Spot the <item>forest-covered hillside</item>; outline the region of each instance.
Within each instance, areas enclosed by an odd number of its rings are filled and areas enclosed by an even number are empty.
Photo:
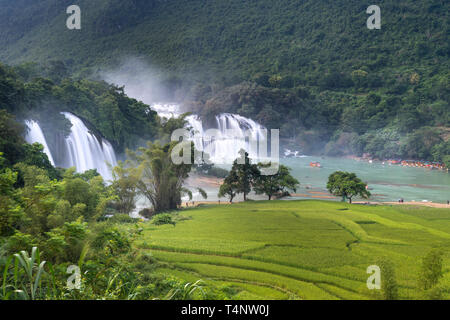
[[[369,30],[366,26],[368,2],[353,0],[324,1],[274,0],[179,0],[157,1],[131,0],[62,1],[0,0],[0,60],[9,64],[32,62],[44,64],[51,60],[62,61],[69,74],[79,77],[90,76],[98,70],[108,68],[128,57],[142,57],[161,70],[166,84],[174,91],[181,88],[190,92],[180,101],[189,109],[208,117],[218,112],[236,112],[255,119],[269,127],[281,129],[281,136],[306,153],[326,153],[332,155],[371,153],[375,157],[423,158],[442,162],[449,153],[448,130],[450,122],[449,91],[449,2],[442,0],[423,1],[401,0],[381,0],[382,30]],[[65,25],[67,5],[78,4],[82,11],[82,30],[68,30]]]

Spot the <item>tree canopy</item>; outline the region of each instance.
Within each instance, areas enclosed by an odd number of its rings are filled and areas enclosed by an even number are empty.
[[[264,194],[268,196],[268,200],[271,200],[274,195],[283,196],[289,191],[296,192],[299,182],[298,180],[291,176],[289,168],[281,164],[277,173],[273,175],[260,175],[256,178],[255,182],[254,187],[256,194]],[[272,163],[264,164],[261,163],[257,165],[260,168],[266,167],[270,167]]]
[[[330,193],[336,196],[341,196],[344,202],[347,198],[351,204],[351,202],[353,197],[358,196],[365,198],[369,198],[371,194],[367,189],[367,184],[363,183],[356,175],[357,174],[347,172],[337,171],[330,175],[328,180],[327,187]]]

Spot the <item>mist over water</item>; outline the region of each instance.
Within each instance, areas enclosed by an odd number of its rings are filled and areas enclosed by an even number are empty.
[[[229,164],[239,156],[238,151],[244,149],[249,152],[249,156],[253,159],[259,159],[258,149],[253,147],[249,142],[249,138],[262,144],[267,144],[267,137],[263,133],[264,127],[253,120],[236,114],[225,113],[216,115],[216,126],[212,127],[206,127],[200,117],[196,114],[186,117],[189,127],[192,128],[192,138],[197,149],[208,153],[211,161],[216,164]],[[177,103],[168,102],[164,102],[164,97],[171,96],[167,93],[167,89],[160,83],[159,78],[156,74],[160,71],[139,59],[133,58],[126,61],[116,69],[103,73],[102,77],[105,81],[119,86],[123,86],[126,94],[131,97],[150,105],[151,109],[157,112],[161,118],[168,118],[177,117],[184,113],[183,106]],[[208,129],[217,129],[212,139],[207,133]],[[266,154],[259,160],[267,160]]]

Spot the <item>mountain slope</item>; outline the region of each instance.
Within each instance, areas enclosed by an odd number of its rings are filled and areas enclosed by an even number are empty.
[[[309,153],[324,152],[333,155],[369,153],[378,158],[392,157],[423,158],[441,161],[450,157],[450,145],[446,129],[450,127],[449,2],[444,0],[417,1],[409,0],[386,0],[381,2],[382,30],[368,30],[366,26],[368,2],[358,0],[285,0],[281,1],[265,0],[152,0],[78,0],[40,0],[0,0],[0,60],[12,65],[30,61],[46,64],[51,60],[62,60],[73,75],[84,76],[113,67],[130,57],[141,57],[158,68],[173,92],[180,88],[189,91],[179,99],[188,109],[210,118],[220,112],[235,112],[252,118],[271,128],[280,128],[282,138],[292,141],[293,146]],[[65,7],[78,3],[82,12],[82,30],[67,30]]]
[[[180,0],[158,1],[129,0],[63,1],[2,0],[0,4],[4,7],[0,14],[0,45],[4,48],[0,53],[0,59],[9,63],[30,60],[44,61],[49,58],[56,58],[73,62],[77,65],[93,66],[112,62],[123,54],[145,55],[151,62],[168,69],[225,73],[231,73],[238,78],[247,79],[256,74],[263,71],[293,75],[301,79],[304,73],[336,67],[352,70],[364,66],[377,69],[397,67],[414,64],[420,66],[434,64],[433,59],[445,61],[448,53],[448,14],[450,7],[447,1],[385,1],[381,4],[382,14],[382,30],[370,30],[366,29],[366,2],[353,0],[324,1],[216,0]],[[82,30],[76,31],[65,28],[65,8],[72,3],[80,5],[82,12]]]

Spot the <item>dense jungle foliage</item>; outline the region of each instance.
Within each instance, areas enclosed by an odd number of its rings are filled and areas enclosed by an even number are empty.
[[[377,158],[413,158],[448,162],[450,110],[449,105],[449,2],[441,0],[424,1],[392,0],[381,2],[382,30],[367,30],[367,3],[358,0],[320,1],[222,0],[117,1],[58,1],[2,0],[0,16],[0,59],[10,64],[29,62],[47,63],[49,59],[63,61],[68,73],[83,77],[114,66],[129,56],[143,57],[159,69],[161,81],[173,92],[182,91],[182,96],[173,94],[191,111],[197,111],[209,119],[218,112],[236,112],[255,119],[268,127],[281,129],[281,135],[289,145],[306,153],[322,153],[336,155],[368,153]],[[126,145],[127,130],[105,128],[101,115],[83,110],[84,116],[117,145]],[[82,9],[82,29],[76,32],[65,27],[66,9],[69,4],[78,4]],[[83,81],[62,84],[62,91],[86,91],[87,83]],[[113,94],[113,101],[122,95],[120,91]],[[134,102],[134,108],[139,115],[140,105]],[[96,85],[97,90],[107,90],[104,86]]]
[[[140,168],[124,167],[122,161],[113,170],[113,181],[107,184],[95,169],[76,174],[74,169],[53,168],[41,144],[27,144],[24,140],[24,126],[12,115],[2,108],[0,117],[0,300],[21,299],[25,300],[46,299],[180,299],[202,298],[219,299],[227,298],[226,292],[210,289],[200,282],[190,283],[178,278],[154,272],[161,265],[147,252],[132,244],[142,231],[142,220],[129,217],[136,204],[138,193],[143,189],[149,194],[162,194],[161,187],[171,188],[172,196],[170,200],[179,204],[182,192],[192,195],[192,191],[182,188],[182,180],[191,167],[173,165],[167,169],[157,167],[161,159],[169,158],[169,145],[149,144],[149,150],[141,148],[142,152],[153,153],[146,163],[152,162],[152,172],[161,177],[156,190],[151,190],[152,185],[139,172],[147,170],[143,162]],[[174,224],[178,221],[176,214],[154,218],[154,225]],[[68,285],[73,282],[67,273],[72,273],[78,268],[80,286],[74,290]],[[172,187],[173,177],[180,177],[181,182]]]
[[[160,129],[160,124],[156,112],[150,110],[148,106],[126,96],[122,89],[104,82],[85,80],[72,80],[67,77],[67,70],[62,62],[51,61],[46,66],[41,68],[33,64],[25,64],[15,68],[8,67],[0,64],[0,109],[4,110],[15,115],[19,120],[26,119],[33,119],[38,120],[46,135],[47,140],[53,145],[52,140],[57,132],[68,134],[71,125],[60,112],[71,112],[82,118],[92,130],[108,139],[114,146],[117,151],[123,152],[125,148],[135,148],[144,141],[154,138]]]
[[[113,66],[129,56],[141,56],[159,68],[161,81],[174,93],[181,90],[185,94],[177,96],[189,111],[200,112],[207,120],[219,112],[235,112],[253,118],[268,127],[281,129],[281,135],[289,145],[306,153],[322,153],[336,155],[368,153],[377,158],[413,158],[448,162],[450,110],[449,103],[449,3],[443,0],[423,1],[383,1],[380,5],[382,12],[382,30],[367,30],[367,3],[360,1],[308,1],[288,0],[282,1],[260,0],[247,1],[195,0],[144,1],[140,0],[80,1],[3,1],[0,16],[0,60],[16,64],[32,61],[45,64],[49,59],[62,60],[69,73],[82,77]],[[86,116],[103,134],[119,145],[127,144],[118,135],[127,132],[104,127],[102,116],[84,111]],[[82,29],[75,32],[65,28],[66,9],[69,4],[78,4],[82,9]],[[62,85],[63,91],[83,91],[88,85],[83,82]],[[139,113],[140,107],[136,102],[134,109]]]

